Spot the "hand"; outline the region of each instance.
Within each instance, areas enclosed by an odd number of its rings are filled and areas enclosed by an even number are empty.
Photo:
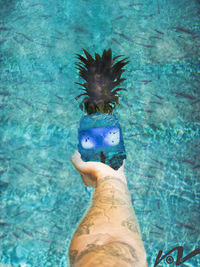
[[[85,162],[81,159],[81,156],[77,149],[73,155],[72,154],[71,161],[72,163],[77,170],[80,174],[85,185],[88,186],[96,187],[97,185],[97,181],[101,178],[107,176],[112,176],[124,179],[126,180],[124,172],[125,160],[123,160],[123,163],[121,167],[117,170],[115,170],[109,166],[105,164],[104,163],[91,161]]]

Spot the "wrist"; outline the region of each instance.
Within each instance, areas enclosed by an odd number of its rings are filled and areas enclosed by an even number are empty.
[[[123,173],[118,174],[108,173],[109,174],[100,175],[97,180],[97,186],[102,183],[107,181],[108,182],[113,183],[111,182],[115,182],[115,181],[124,185],[127,186],[127,182],[125,174]]]

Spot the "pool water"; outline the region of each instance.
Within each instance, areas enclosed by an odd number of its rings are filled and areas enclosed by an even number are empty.
[[[87,49],[93,56],[95,52],[102,54],[103,49],[112,48],[114,56],[121,54],[129,58],[130,63],[126,67],[124,86],[128,92],[123,91],[120,99],[121,107],[117,111],[123,133],[127,153],[126,172],[133,205],[140,224],[142,236],[147,253],[149,266],[154,266],[159,249],[165,253],[178,246],[184,246],[183,257],[200,246],[200,163],[199,159],[200,149],[200,64],[200,4],[198,0],[151,0],[147,1],[115,0],[38,0],[14,0],[6,1],[0,0],[0,61],[1,65],[0,106],[0,257],[0,265],[6,264],[19,267],[32,267],[45,266],[68,267],[68,249],[70,241],[80,219],[88,206],[93,189],[85,187],[70,161],[71,156],[77,148],[79,120],[84,114],[79,108],[80,101],[74,99],[81,92],[75,82],[82,82],[75,67],[76,58],[75,53],[83,54],[83,48]],[[200,254],[180,265],[194,267],[200,266]],[[165,258],[158,266],[169,266]],[[177,252],[173,252],[174,264],[175,265]]]

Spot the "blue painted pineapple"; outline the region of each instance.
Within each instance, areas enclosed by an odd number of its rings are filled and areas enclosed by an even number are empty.
[[[79,140],[78,149],[82,156],[82,159],[86,161],[100,161],[109,165],[114,169],[118,169],[126,156],[122,133],[121,128],[116,115],[112,113],[116,106],[119,105],[119,91],[127,89],[123,88],[117,88],[125,79],[120,77],[125,70],[123,68],[128,62],[126,57],[116,63],[116,59],[122,56],[112,57],[112,51],[111,49],[103,51],[102,57],[95,52],[95,59],[83,48],[86,58],[78,54],[77,56],[80,62],[76,64],[79,71],[80,77],[84,79],[86,83],[76,83],[82,86],[81,90],[86,91],[75,98],[77,99],[82,96],[85,96],[80,105],[80,108],[88,114],[82,118],[80,122],[79,135]]]

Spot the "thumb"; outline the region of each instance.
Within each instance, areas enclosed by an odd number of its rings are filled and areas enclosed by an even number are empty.
[[[73,155],[72,154],[71,161],[72,163],[76,169],[80,172],[82,172],[84,168],[84,163],[86,163],[82,160],[81,155],[78,151],[77,149]]]

